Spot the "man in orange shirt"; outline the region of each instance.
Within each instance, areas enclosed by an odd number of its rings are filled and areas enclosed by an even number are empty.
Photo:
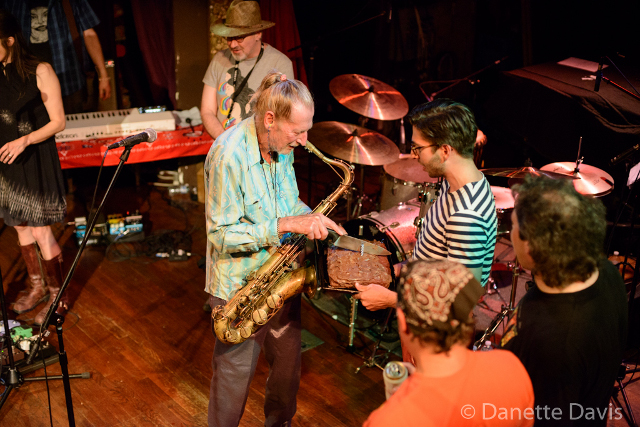
[[[371,427],[395,425],[410,426],[461,426],[484,425],[531,426],[535,417],[533,406],[534,398],[532,385],[525,368],[512,353],[501,350],[473,352],[467,348],[474,330],[472,311],[484,290],[465,266],[449,260],[416,260],[403,267],[398,286],[398,305],[397,309],[398,327],[403,347],[408,349],[415,361],[415,370],[388,400],[369,416],[364,426]]]

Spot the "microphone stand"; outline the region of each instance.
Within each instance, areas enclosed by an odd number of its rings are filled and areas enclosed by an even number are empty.
[[[2,272],[0,270],[0,309],[1,309],[4,332],[2,339],[2,347],[7,349],[7,353],[9,362],[9,368],[6,377],[4,375],[6,388],[5,389],[0,400],[0,407],[1,409],[13,388],[22,386],[23,380],[22,375],[15,366],[15,363],[13,355],[13,348],[8,321],[8,317],[3,286]]]
[[[419,84],[419,88],[427,100],[429,102],[433,101],[437,96],[446,91],[454,87],[463,82],[469,82],[470,84],[474,84],[480,82],[471,78],[482,73],[486,71],[508,59],[508,56],[506,56],[498,60],[497,60],[481,69],[465,77],[459,79],[442,81],[426,81]],[[427,83],[452,83],[447,86],[437,91],[430,94],[430,95],[426,93],[422,86]]]
[[[598,78],[604,81],[622,91],[633,97],[638,100],[640,100],[640,94],[638,91],[622,72],[612,60],[608,56],[604,56],[608,61],[608,62],[612,64],[620,74],[634,90],[637,93],[634,93],[625,88],[608,78],[603,75],[603,70],[601,69],[598,70],[597,77]]]
[[[85,247],[93,229],[116,180],[118,177],[125,162],[127,161],[133,145],[125,145],[124,151],[120,157],[120,161],[103,198],[96,212],[93,216],[90,224],[87,228],[73,263],[65,279],[57,296],[51,305],[41,326],[39,337],[36,341],[27,360],[27,364],[31,363],[32,359],[37,352],[41,341],[48,326],[51,320],[56,327],[59,340],[59,358],[62,374],[61,378],[64,385],[67,413],[70,427],[75,427],[75,422],[68,370],[68,362],[66,353],[64,347],[62,332],[62,325],[64,321],[64,316],[54,314],[58,306],[59,302],[71,279],[79,262],[79,259]]]

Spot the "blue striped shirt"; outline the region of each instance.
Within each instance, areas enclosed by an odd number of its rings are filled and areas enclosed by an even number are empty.
[[[277,163],[260,163],[261,155],[259,150],[254,117],[252,116],[227,130],[217,138],[210,149],[205,162],[205,170],[207,250],[206,292],[227,301],[243,286],[245,277],[264,263],[269,256],[268,247],[277,246],[281,243],[277,233],[277,217],[301,215],[312,211],[300,199],[293,164],[294,159],[293,152],[286,155],[280,155]],[[277,209],[273,199],[277,199]]]
[[[77,57],[70,32],[69,25],[61,0],[49,0],[47,26],[52,57],[53,61],[52,65],[60,82],[63,97],[72,94],[86,85],[86,78],[81,65]],[[31,36],[31,15],[28,0],[0,0],[0,7],[8,9],[21,25],[23,34],[28,44]],[[70,0],[71,5],[76,24],[81,37],[83,32],[98,25],[100,21],[86,0]]]
[[[451,193],[449,192],[450,184],[444,179],[439,197],[428,211],[423,222],[423,226],[414,249],[413,257],[420,259],[448,259],[459,262],[469,268],[475,268],[482,267],[482,286],[486,284],[490,275],[496,241],[497,227],[496,211],[494,198],[488,181],[483,177],[481,181],[472,182]]]

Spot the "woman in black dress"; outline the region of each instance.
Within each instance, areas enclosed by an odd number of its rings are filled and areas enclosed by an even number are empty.
[[[50,225],[63,220],[66,213],[66,203],[61,168],[53,136],[65,128],[65,118],[59,82],[50,64],[39,61],[27,51],[26,43],[19,25],[15,18],[6,10],[0,9],[0,216],[5,224],[16,229],[20,246],[30,278],[28,289],[13,305],[13,309],[17,314],[32,310],[42,301],[49,300],[45,308],[37,314],[34,323],[41,324],[51,303],[57,295],[62,283],[62,261],[61,250],[54,237]],[[66,300],[62,299],[58,311],[67,309]],[[36,250],[36,245],[40,249],[41,261]]]

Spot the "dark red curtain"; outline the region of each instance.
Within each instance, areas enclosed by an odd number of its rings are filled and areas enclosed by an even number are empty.
[[[174,46],[173,29],[172,0],[157,0],[152,3],[144,0],[132,0],[131,5],[135,22],[138,41],[143,57],[153,99],[156,104],[163,104],[168,98],[173,106],[177,105],[175,97],[176,87]]]
[[[263,32],[263,40],[274,47],[281,52],[288,56],[292,61],[295,74],[295,78],[307,84],[307,78],[303,60],[302,49],[297,49],[288,53],[289,49],[299,45],[301,43],[294,11],[292,0],[261,0],[260,2],[262,19],[274,22],[276,23],[275,27],[268,29]]]

